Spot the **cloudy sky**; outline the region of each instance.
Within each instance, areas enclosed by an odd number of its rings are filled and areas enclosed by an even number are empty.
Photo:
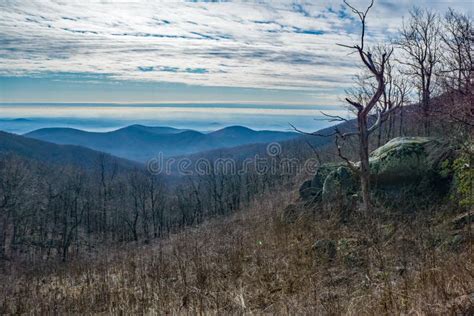
[[[328,107],[334,110],[341,106],[344,89],[351,85],[351,77],[357,70],[357,64],[345,49],[335,44],[340,43],[354,44],[358,35],[358,24],[350,12],[342,5],[342,1],[333,1],[233,3],[133,1],[15,1],[1,0],[0,5],[0,103],[23,102],[80,102],[214,103],[265,104]],[[406,0],[378,0],[369,17],[369,36],[372,41],[391,40],[414,2]],[[472,13],[472,1],[436,1],[422,0],[415,3],[442,12],[449,7]],[[354,6],[363,7],[369,1],[353,0]],[[6,110],[0,107],[0,117],[6,117]]]

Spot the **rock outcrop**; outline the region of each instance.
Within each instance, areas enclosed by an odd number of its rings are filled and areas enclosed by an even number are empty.
[[[402,137],[393,139],[370,154],[370,165],[372,178],[380,185],[403,185],[416,183],[430,174],[439,172],[439,165],[441,161],[446,155],[449,150],[444,144],[434,139],[419,137]]]
[[[334,201],[348,197],[356,192],[358,183],[357,178],[354,174],[348,167],[344,166],[340,166],[329,173],[324,181],[322,188],[322,200],[326,202],[330,202]]]
[[[384,202],[393,203],[413,197],[423,197],[430,201],[433,194],[440,196],[446,194],[450,184],[450,174],[443,169],[443,162],[450,158],[451,150],[447,145],[436,139],[419,137],[399,137],[393,139],[370,154],[370,161],[371,177],[373,193]],[[358,176],[343,164],[328,164],[320,167],[313,178],[303,183],[300,189],[300,196],[303,201],[325,202],[323,204],[337,203],[344,206],[352,205],[359,189],[359,181]]]

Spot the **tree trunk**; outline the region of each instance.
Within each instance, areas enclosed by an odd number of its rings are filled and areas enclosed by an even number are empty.
[[[370,202],[370,178],[369,155],[369,136],[367,128],[367,120],[364,116],[359,113],[358,118],[359,139],[360,165],[360,174],[361,188],[363,203],[363,207],[365,211],[369,211],[371,203]]]
[[[430,134],[430,127],[429,114],[430,96],[429,91],[423,91],[422,102],[423,119],[424,125],[424,132],[425,136],[429,136]]]
[[[402,137],[404,136],[403,127],[403,120],[404,110],[403,105],[400,109],[400,121],[399,132],[399,136]]]
[[[393,136],[392,135],[395,123],[394,121],[395,121],[394,115],[390,114],[389,113],[388,119],[387,136],[386,142],[390,141],[391,140]]]
[[[381,123],[378,129],[377,144],[377,148],[381,146],[382,140],[382,123]]]

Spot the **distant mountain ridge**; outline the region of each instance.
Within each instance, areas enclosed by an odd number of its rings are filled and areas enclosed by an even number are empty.
[[[271,142],[288,140],[297,137],[299,133],[274,131],[257,131],[241,126],[231,126],[208,133],[204,133],[192,130],[180,129],[169,127],[152,127],[141,125],[132,125],[109,132],[91,132],[70,128],[42,128],[23,135],[27,137],[59,144],[77,145],[108,153],[120,157],[140,162],[144,162],[156,156],[160,153],[167,157],[192,154],[222,148],[227,148],[250,144]]]
[[[31,122],[31,120],[30,119],[22,118],[14,118],[12,119],[0,119],[0,122]]]
[[[91,149],[73,145],[60,145],[44,141],[33,139],[10,133],[0,131],[0,155],[14,154],[25,158],[57,165],[71,165],[87,169],[97,167],[98,163],[103,159],[107,159],[116,163],[119,168],[126,169],[141,168],[142,166],[135,162],[111,156]]]

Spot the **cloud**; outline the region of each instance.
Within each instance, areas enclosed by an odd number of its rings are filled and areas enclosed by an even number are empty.
[[[37,1],[5,1],[0,3],[0,75],[37,75],[55,73],[81,73],[102,74],[114,79],[182,83],[193,85],[280,89],[317,91],[334,87],[343,88],[351,85],[351,77],[357,70],[356,64],[346,50],[335,45],[339,43],[354,43],[358,37],[357,21],[351,17],[351,12],[341,5],[343,1],[244,3],[189,3],[132,1],[111,1],[69,2],[45,0]],[[413,2],[406,0],[393,1],[378,1],[368,21],[369,33],[376,40],[386,39],[394,33]],[[449,6],[460,7],[469,5],[467,1],[446,1],[433,3],[423,0],[424,4],[441,11]],[[354,1],[356,6],[364,6],[368,1]]]

